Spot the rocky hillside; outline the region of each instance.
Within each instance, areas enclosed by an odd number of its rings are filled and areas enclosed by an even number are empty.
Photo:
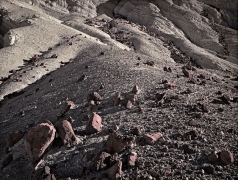
[[[1,168],[0,179],[153,179],[237,179],[237,141],[238,131],[237,127],[238,97],[238,52],[237,1],[227,0],[220,1],[198,0],[183,1],[178,0],[60,0],[0,0],[0,127],[1,131],[0,148]]]

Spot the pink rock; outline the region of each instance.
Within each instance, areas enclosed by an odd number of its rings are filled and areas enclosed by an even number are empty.
[[[129,136],[124,136],[118,133],[115,132],[111,135],[109,135],[107,145],[107,149],[106,147],[107,152],[112,153],[116,152],[118,153],[120,152],[127,147],[131,146],[135,139],[133,137]]]
[[[111,168],[107,169],[106,173],[108,178],[111,179],[116,179],[120,178],[122,171],[122,161],[120,160],[116,162]]]
[[[111,155],[109,153],[102,151],[98,153],[95,158],[94,161],[93,166],[92,164],[92,169],[95,170],[100,170],[106,167],[107,167],[108,163],[109,165]]]
[[[98,114],[94,113],[93,112],[89,120],[88,121],[86,128],[86,134],[93,134],[99,132],[101,128],[101,124],[102,120],[100,116]]]
[[[10,147],[14,146],[14,144],[15,144],[20,140],[23,138],[24,134],[24,133],[20,131],[17,131],[14,133],[9,134],[7,140],[9,148]]]
[[[158,133],[153,134],[153,137],[157,140],[163,136],[160,132],[156,132]]]
[[[70,122],[66,120],[62,120],[64,121],[58,121],[55,125],[57,131],[60,137],[63,141],[64,145],[67,147],[71,147],[77,144],[77,140],[72,127]]]
[[[220,153],[220,157],[221,161],[225,164],[229,164],[234,162],[233,154],[229,151],[221,151]]]
[[[159,132],[156,133],[152,135],[148,134],[146,134],[145,133],[144,138],[147,144],[153,144],[160,138],[164,136]]]
[[[131,152],[131,153],[128,157],[128,166],[135,166],[135,164],[137,157],[137,153],[135,152]]]
[[[36,126],[29,131],[26,136],[24,142],[25,147],[26,151],[27,152],[31,162],[32,162],[33,166],[39,161],[41,157],[46,150],[55,138],[55,133],[56,131],[52,123],[48,122],[49,123],[42,123]]]

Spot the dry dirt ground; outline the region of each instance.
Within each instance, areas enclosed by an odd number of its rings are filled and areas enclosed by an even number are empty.
[[[237,179],[238,151],[237,140],[238,136],[237,121],[238,104],[237,23],[237,3],[233,1],[207,1],[203,0],[181,1],[170,0],[140,1],[111,1],[103,0],[99,1],[55,0],[44,1],[2,0],[0,4],[0,76],[1,80],[0,89],[0,152],[1,166],[0,179],[53,179],[152,179]]]

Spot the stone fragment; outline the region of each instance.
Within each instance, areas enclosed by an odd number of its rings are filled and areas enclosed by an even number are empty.
[[[2,168],[1,166],[2,169],[6,167],[13,159],[13,158],[12,154],[7,154],[3,159],[1,165],[2,163]]]
[[[120,160],[118,161],[110,168],[106,170],[107,177],[110,179],[117,179],[121,177],[122,169],[122,161]]]
[[[13,144],[15,144],[20,140],[23,138],[24,134],[24,133],[20,131],[17,131],[14,133],[9,134],[7,139],[8,147],[11,147],[15,145]]]
[[[196,92],[194,91],[196,90],[192,88],[188,88],[187,91],[189,94],[192,93]]]
[[[50,57],[52,58],[56,58],[59,57],[55,54],[54,54]]]
[[[153,67],[155,64],[155,62],[153,61],[148,61],[143,64],[145,64]]]
[[[87,100],[90,101],[92,100],[97,101],[101,101],[102,99],[102,98],[98,92],[94,92],[90,94],[89,93]]]
[[[165,93],[159,94],[161,93],[156,93],[155,97],[156,95],[156,102],[160,102],[165,99],[165,98],[167,94]]]
[[[67,147],[71,147],[77,144],[77,140],[75,135],[74,132],[74,131],[70,122],[66,120],[62,120],[64,121],[59,121],[55,124],[56,130],[58,133],[60,137],[63,141],[64,145]]]
[[[110,159],[111,155],[109,153],[102,151],[98,153],[95,158],[93,163],[92,168],[94,170],[98,170],[96,171],[103,169],[107,167],[110,161]]]
[[[229,96],[225,94],[223,94],[220,98],[224,104],[228,104],[229,105],[230,104],[230,100],[231,100]]]
[[[92,113],[89,120],[88,121],[88,122],[86,126],[86,134],[93,134],[99,132],[101,128],[102,119],[101,118],[98,114],[94,113]]]
[[[212,165],[208,165],[203,168],[206,173],[209,174],[214,174],[215,170],[215,169]]]
[[[132,102],[130,100],[126,100],[126,99],[122,101],[121,104],[122,106],[128,109],[131,109],[132,107]]]
[[[135,85],[132,90],[131,92],[135,94],[138,94],[139,92],[139,87],[136,85]]]
[[[66,101],[63,106],[58,116],[62,117],[68,110],[74,108],[75,106],[73,102],[71,101]]]
[[[130,156],[129,154],[128,157],[128,161],[127,159],[128,163],[128,166],[135,166],[135,164],[137,157],[137,153],[135,152],[131,152]]]
[[[138,127],[135,127],[132,131],[133,134],[136,135],[140,135],[141,131],[140,127],[136,126]]]
[[[222,151],[219,153],[221,161],[225,164],[227,165],[233,163],[234,162],[234,158],[232,153],[229,151],[225,150],[223,151]]]
[[[186,77],[190,78],[188,79],[193,79],[193,73],[190,71],[185,68],[187,67],[182,67],[182,71]]]
[[[27,134],[24,141],[25,148],[28,155],[33,166],[35,166],[38,161],[39,161],[41,157],[55,138],[55,133],[56,131],[52,123],[48,122],[46,123],[42,123],[32,128]]]
[[[114,97],[113,98],[113,102],[114,106],[116,106],[120,104],[120,99],[121,95],[120,92],[116,92]]]
[[[185,144],[184,146],[183,144],[184,153],[187,154],[191,154],[195,153],[195,149],[193,148],[189,145]]]
[[[108,153],[112,153],[116,152],[118,153],[125,149],[125,148],[130,147],[133,143],[135,139],[133,138],[135,137],[129,136],[125,136],[116,132],[115,132],[111,135],[109,135],[107,142],[107,147],[106,149]]]
[[[153,177],[155,177],[155,178],[159,176],[158,172],[157,172],[154,170],[149,170],[148,173],[149,174]]]
[[[129,93],[128,94],[127,93],[125,97],[128,101],[129,100],[132,102],[136,101],[137,97],[134,93]]]
[[[158,132],[152,135],[148,134],[144,134],[144,136],[143,136],[145,140],[146,143],[149,144],[154,144],[157,140],[163,136],[160,132]]]
[[[177,87],[177,85],[171,82],[166,83],[164,84],[164,88],[171,89],[175,89],[173,88]]]
[[[215,163],[219,161],[219,157],[216,153],[212,153],[214,154],[210,154],[208,157],[208,160],[213,163]]]
[[[157,141],[156,140],[152,135],[148,134],[144,134],[144,136],[143,136],[145,140],[146,143],[149,144],[153,144]]]
[[[197,120],[190,120],[188,124],[191,126],[197,126],[199,124]]]
[[[80,82],[86,79],[86,75],[84,73],[78,80],[78,82]]]

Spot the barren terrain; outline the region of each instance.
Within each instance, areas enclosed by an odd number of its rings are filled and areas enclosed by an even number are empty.
[[[220,1],[198,0],[185,1],[171,0],[62,0],[0,0],[0,128],[1,132],[0,147],[1,170],[0,179],[63,179],[184,179],[237,179],[238,151],[237,141],[238,135],[237,123],[238,101],[238,52],[237,1],[227,0]]]

